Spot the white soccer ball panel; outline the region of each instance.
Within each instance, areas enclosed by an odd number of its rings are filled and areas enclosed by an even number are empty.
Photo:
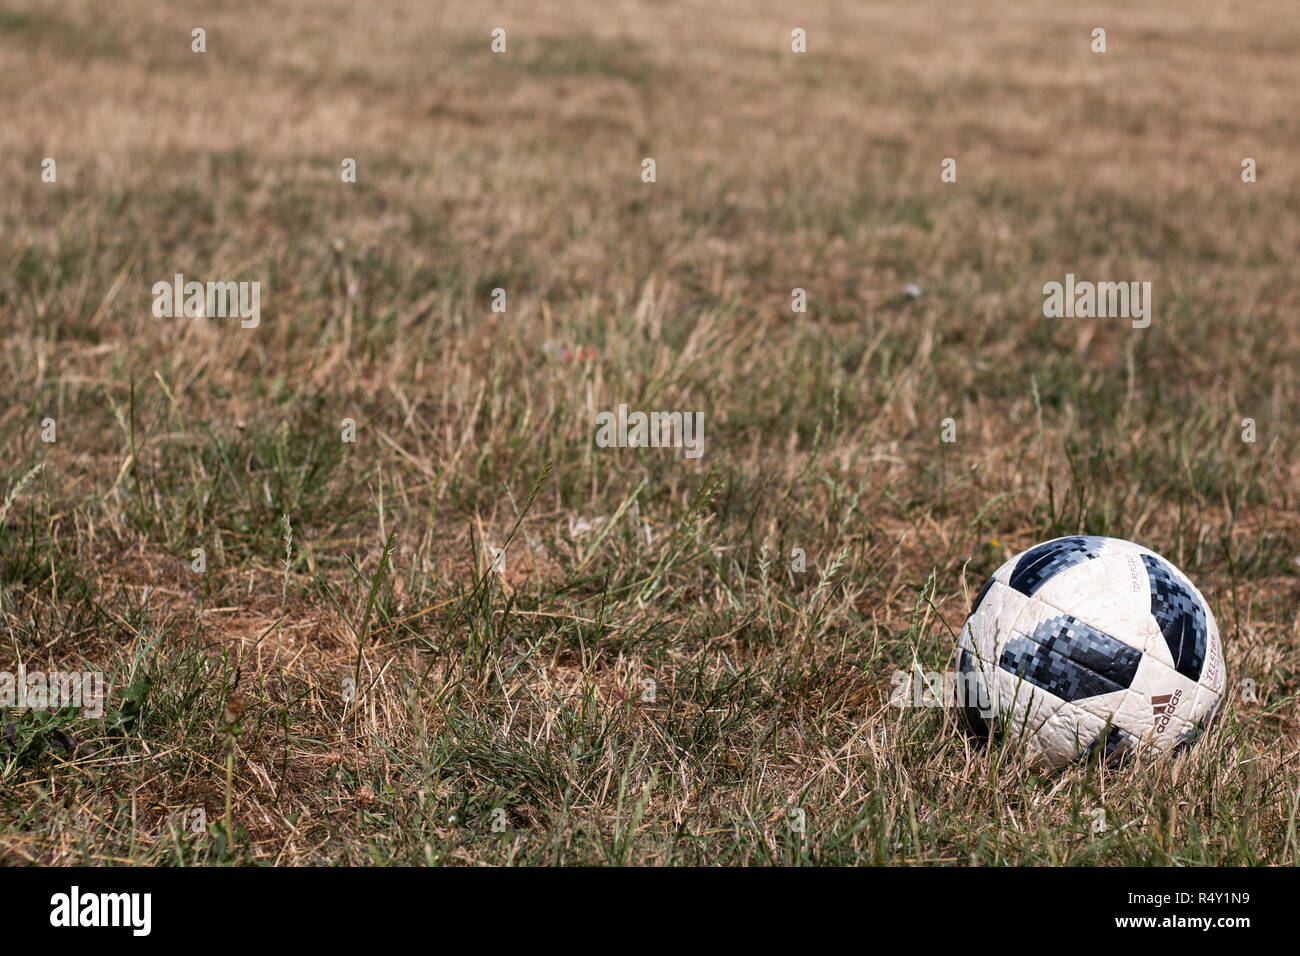
[[[1147,576],[1136,554],[1113,551],[1066,569],[1046,581],[1033,597],[1127,643],[1139,642],[1134,645],[1142,649],[1146,643],[1148,626],[1152,624]]]

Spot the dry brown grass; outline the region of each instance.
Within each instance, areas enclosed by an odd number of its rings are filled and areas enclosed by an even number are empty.
[[[148,676],[147,704],[108,729],[63,728],[94,750],[60,751],[51,725],[26,720],[0,769],[0,855],[13,862],[79,862],[1294,862],[1296,661],[1300,627],[1295,250],[1300,26],[1283,0],[1253,5],[1250,18],[1203,0],[1071,10],[1053,2],[894,5],[640,2],[460,4],[274,1],[194,13],[172,3],[10,3],[0,17],[0,177],[1,492],[44,461],[1,530],[0,664],[102,667],[121,692]],[[1186,760],[1147,770],[1014,773],[962,739],[948,717],[885,706],[895,668],[945,667],[972,588],[1005,557],[1046,537],[1078,531],[1138,538],[1183,565],[1217,609],[1231,676],[1256,681],[1260,703],[1235,698],[1221,733]],[[1154,327],[1042,319],[1040,286],[1067,273],[1156,283]],[[617,404],[707,412],[705,457],[596,448],[591,415]],[[263,282],[263,323],[152,318],[150,286],[174,274]],[[222,708],[232,694],[248,702],[233,791],[236,840],[225,839]],[[210,820],[202,835],[168,828],[168,812],[201,806]],[[1091,834],[1093,808],[1136,826]],[[280,515],[296,529],[286,587]],[[485,573],[518,522],[503,575]],[[808,840],[791,835],[789,808],[808,812]],[[810,53],[789,54],[791,27],[808,29]],[[207,576],[188,571],[190,548],[208,548]],[[809,290],[809,314],[790,315],[791,288]],[[509,29],[509,53],[488,52],[493,26]],[[959,421],[957,445],[938,443],[939,420]],[[1087,51],[1095,25],[1108,29],[1109,54]],[[1260,182],[1239,182],[1242,156],[1259,160]],[[42,157],[58,159],[58,184],[38,181]],[[357,419],[358,445],[337,441],[343,417]],[[391,568],[375,582],[386,538],[396,531]],[[958,184],[938,181],[944,156],[958,158]],[[207,28],[208,53],[189,52],[191,27]],[[359,182],[339,183],[342,157],[357,158]],[[1241,417],[1258,420],[1260,442],[1239,441]],[[789,571],[790,548],[807,549],[809,573]],[[656,158],[659,182],[639,182],[641,157]],[[344,698],[342,681],[360,675],[360,706]],[[505,316],[487,307],[496,286],[510,295]],[[341,237],[352,301],[330,245]],[[39,442],[44,417],[57,419],[58,443]]]

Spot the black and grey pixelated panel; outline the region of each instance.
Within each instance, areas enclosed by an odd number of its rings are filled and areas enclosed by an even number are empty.
[[[1017,637],[1007,642],[999,662],[1000,667],[1066,701],[1073,701],[1129,688],[1135,676],[1141,657],[1140,651],[1068,615],[1058,615],[1040,622],[1029,637]]]
[[[1133,736],[1117,727],[1111,726],[1108,733],[1104,737],[1100,735],[1090,744],[1083,755],[1085,760],[1093,755],[1101,747],[1101,761],[1110,764],[1120,764],[1131,750],[1133,745]]]
[[[974,656],[969,650],[963,647],[959,650],[957,663],[959,680],[957,691],[960,696],[959,707],[970,730],[979,737],[988,737],[990,729],[989,724],[992,717],[987,688],[983,684]]]
[[[1010,586],[1028,596],[1032,595],[1057,573],[1085,560],[1098,557],[1106,539],[1095,536],[1076,536],[1054,540],[1038,546],[1025,553],[1018,561],[1010,577]]]
[[[1199,680],[1205,660],[1208,640],[1208,628],[1205,610],[1201,601],[1180,578],[1168,563],[1153,555],[1143,554],[1142,558],[1150,583],[1151,611],[1164,637],[1177,671],[1192,680]]]

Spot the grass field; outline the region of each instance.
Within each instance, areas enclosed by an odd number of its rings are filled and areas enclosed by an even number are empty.
[[[103,671],[112,688],[102,721],[40,710],[0,711],[0,862],[11,864],[858,864],[1293,864],[1298,862],[1300,601],[1300,335],[1296,253],[1300,246],[1300,27],[1291,0],[1260,0],[1247,14],[1204,0],[1072,6],[1055,3],[502,2],[498,4],[281,0],[224,4],[15,0],[0,17],[0,669]],[[1208,597],[1222,630],[1230,693],[1216,731],[1180,760],[1043,773],[968,740],[949,711],[888,705],[895,672],[950,668],[955,634],[984,578],[1014,552],[1076,531],[1137,539],[1180,565]],[[1044,318],[1041,286],[1064,276],[1153,282],[1154,322]],[[704,453],[598,446],[593,416],[619,406],[704,413]],[[261,319],[154,317],[152,286],[179,273],[198,281],[260,281]],[[1096,26],[1108,30],[1107,53],[1089,50]],[[793,28],[806,29],[808,53],[791,52]],[[1257,160],[1258,182],[1242,182],[1242,158]],[[506,28],[507,52],[492,53],[492,28]]]

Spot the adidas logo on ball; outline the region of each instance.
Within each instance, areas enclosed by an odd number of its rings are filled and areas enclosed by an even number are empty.
[[[1176,709],[1178,702],[1182,695],[1181,690],[1177,690],[1170,694],[1157,696],[1152,698],[1155,733],[1163,733],[1167,727]]]

